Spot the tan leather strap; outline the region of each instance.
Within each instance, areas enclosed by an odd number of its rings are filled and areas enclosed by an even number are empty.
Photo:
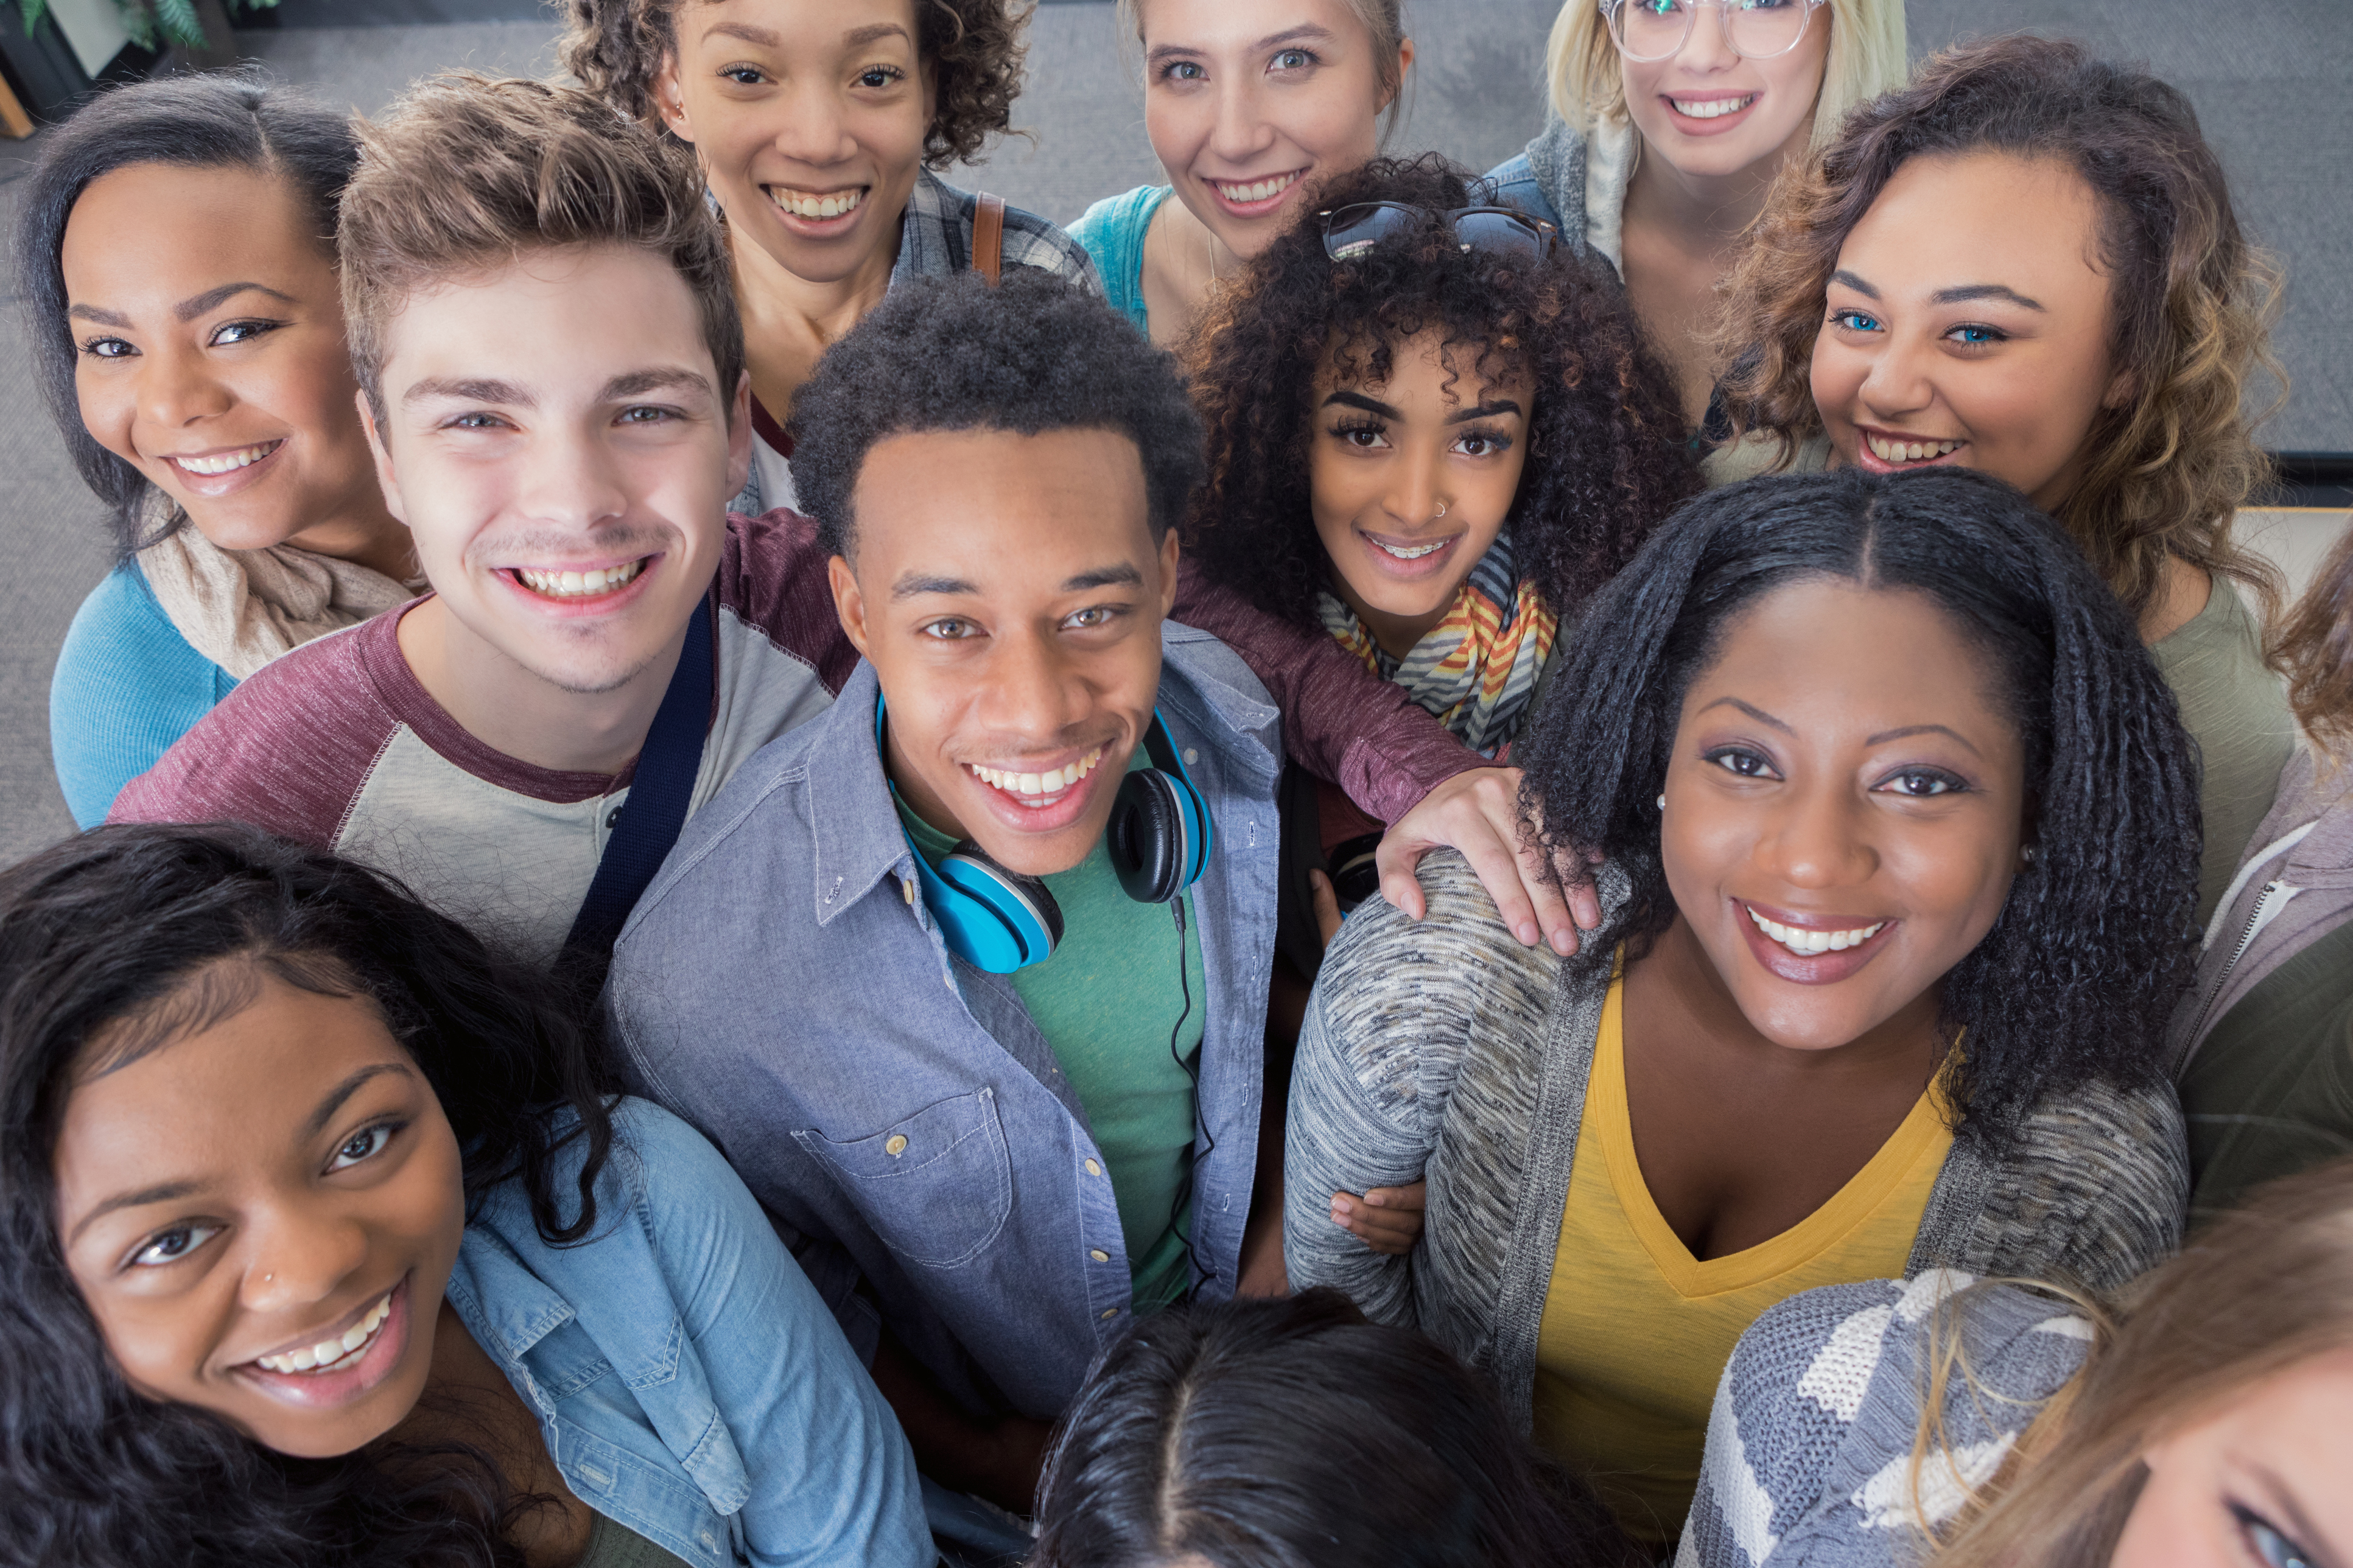
[[[977,193],[972,238],[973,265],[993,287],[999,281],[1002,270],[1005,204],[1002,198],[987,193]]]

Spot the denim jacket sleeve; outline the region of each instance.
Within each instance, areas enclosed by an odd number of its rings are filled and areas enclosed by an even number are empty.
[[[744,1184],[705,1139],[649,1104],[636,1121],[663,1123],[658,1157],[647,1160],[646,1188],[655,1245],[666,1266],[683,1327],[748,1477],[751,1492],[742,1512],[744,1543],[754,1564],[924,1564],[934,1559],[913,1462],[903,1432],[828,1312]]]
[[[763,1568],[806,1564],[920,1568],[934,1561],[912,1455],[896,1421],[827,1310],[740,1179],[704,1138],[668,1112],[643,1100],[623,1100],[616,1109],[616,1154],[598,1184],[600,1215],[588,1240],[568,1247],[546,1246],[512,1193],[498,1225],[518,1258],[565,1300],[634,1402],[554,1383],[529,1349],[504,1357],[553,1404],[554,1454],[583,1500],[657,1542],[700,1544],[693,1520],[673,1518],[663,1489],[630,1493],[644,1511],[602,1505],[593,1477],[575,1477],[572,1464],[597,1440],[644,1455],[647,1433],[608,1432],[618,1413],[637,1413],[691,1486],[728,1521],[733,1557]],[[484,1302],[495,1333],[505,1303]]]

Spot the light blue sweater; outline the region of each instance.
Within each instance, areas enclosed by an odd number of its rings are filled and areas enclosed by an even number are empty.
[[[102,823],[121,787],[146,771],[237,684],[233,676],[195,648],[169,619],[135,562],[118,565],[85,599],[70,625],[53,674],[50,696],[50,746],[58,783],[76,824],[84,829]]]
[[[1141,279],[1145,241],[1150,224],[1161,203],[1173,194],[1173,187],[1145,185],[1094,203],[1066,232],[1088,252],[1102,280],[1108,302],[1129,317],[1140,331],[1149,330]]]

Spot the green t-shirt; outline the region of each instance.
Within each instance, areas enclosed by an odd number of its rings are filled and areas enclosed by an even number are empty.
[[[1189,1285],[1189,1205],[1178,1211],[1193,1157],[1197,1095],[1189,1067],[1197,1067],[1205,1030],[1207,994],[1202,957],[1189,899],[1185,900],[1184,988],[1178,984],[1176,924],[1169,907],[1132,900],[1121,887],[1101,841],[1078,868],[1043,879],[1063,916],[1064,936],[1050,957],[1008,976],[1032,1020],[1051,1047],[1082,1107],[1113,1182],[1139,1312],[1166,1306]],[[893,794],[900,815],[918,851],[935,866],[955,842],[921,820]],[[1139,747],[1129,771],[1150,764]]]

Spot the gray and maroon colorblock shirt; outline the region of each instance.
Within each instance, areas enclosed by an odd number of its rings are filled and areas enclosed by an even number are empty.
[[[244,820],[301,843],[334,850],[394,873],[444,911],[543,962],[554,959],[586,893],[632,775],[551,771],[510,757],[468,731],[419,684],[397,645],[397,623],[412,604],[297,648],[255,673],[116,800],[111,821]],[[714,709],[689,810],[699,809],[760,746],[824,710],[858,658],[839,628],[813,522],[781,509],[755,518],[733,515],[714,587]]]

